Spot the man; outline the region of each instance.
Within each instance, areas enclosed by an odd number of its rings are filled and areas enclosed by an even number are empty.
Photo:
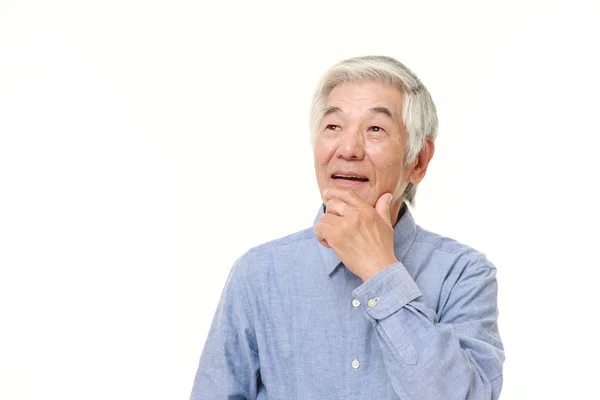
[[[323,201],[313,227],[250,250],[232,268],[203,351],[191,396],[193,400],[224,399],[422,399],[497,399],[501,391],[504,354],[497,326],[497,287],[494,267],[482,253],[418,227],[405,203],[413,203],[418,183],[423,179],[433,154],[437,127],[436,108],[427,90],[415,75],[398,61],[387,57],[362,57],[346,60],[332,67],[325,75],[315,94],[311,115],[315,171]]]

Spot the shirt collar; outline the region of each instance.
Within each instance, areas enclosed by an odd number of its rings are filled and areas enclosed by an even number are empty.
[[[394,228],[394,252],[399,261],[402,261],[408,251],[414,240],[416,235],[416,224],[409,209],[404,202],[399,212],[400,217]],[[335,251],[322,245],[317,240],[317,244],[327,273],[330,274],[336,269],[341,262]],[[317,224],[325,211],[325,204],[320,207],[315,220],[313,226]]]

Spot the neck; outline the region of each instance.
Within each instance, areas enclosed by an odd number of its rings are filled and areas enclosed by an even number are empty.
[[[402,198],[401,198],[395,202],[391,205],[390,212],[390,214],[394,216],[392,219],[392,226],[395,227],[395,226],[400,219],[404,213],[407,207],[405,202],[404,202]]]

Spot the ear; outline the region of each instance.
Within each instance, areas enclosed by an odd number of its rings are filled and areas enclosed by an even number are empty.
[[[413,167],[408,177],[408,181],[414,185],[417,185],[424,178],[429,164],[434,154],[435,150],[434,141],[430,138],[426,138],[424,145],[421,151],[413,163]]]

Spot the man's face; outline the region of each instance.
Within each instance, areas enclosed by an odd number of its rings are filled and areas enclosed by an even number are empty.
[[[394,194],[394,204],[406,186],[406,180],[409,171],[404,168],[404,158],[406,142],[405,128],[402,119],[402,94],[401,90],[385,83],[367,81],[356,83],[346,83],[336,86],[327,98],[324,117],[320,125],[315,144],[314,159],[318,185],[321,193],[328,188],[339,188],[354,191],[368,203],[374,206],[380,196],[388,192]]]

